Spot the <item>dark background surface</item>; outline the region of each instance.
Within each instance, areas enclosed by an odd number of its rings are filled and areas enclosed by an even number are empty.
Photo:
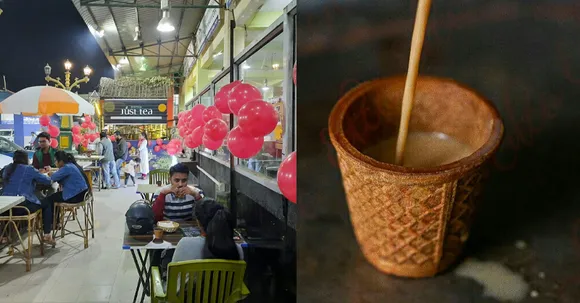
[[[504,121],[506,133],[484,193],[466,250],[466,255],[485,260],[498,261],[523,274],[531,287],[539,292],[539,298],[527,298],[525,302],[580,302],[580,196],[578,192],[580,157],[580,6],[574,1],[472,1],[449,0],[433,2],[419,74],[450,77],[474,89],[495,103]],[[299,1],[298,34],[299,87],[298,108],[299,155],[298,166],[299,221],[298,228],[298,289],[300,302],[497,302],[482,296],[483,288],[475,282],[446,273],[431,279],[400,279],[382,274],[369,265],[361,254],[353,234],[334,152],[327,135],[327,120],[332,107],[343,94],[358,83],[381,77],[406,73],[416,1]],[[528,249],[520,250],[513,246],[518,239],[528,243]],[[538,279],[538,272],[545,272],[546,279]]]
[[[15,92],[30,86],[45,85],[45,79],[44,66],[48,63],[52,68],[52,78],[60,77],[64,83],[64,62],[68,59],[73,63],[71,79],[84,77],[83,68],[88,64],[93,70],[90,83],[81,84],[80,93],[92,92],[98,85],[101,77],[114,77],[113,69],[75,7],[71,0],[2,0],[0,6],[4,11],[0,16],[0,81],[3,74],[6,78],[7,89]],[[1,90],[4,83],[0,83]]]

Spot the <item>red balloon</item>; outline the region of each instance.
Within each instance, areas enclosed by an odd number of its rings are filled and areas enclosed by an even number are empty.
[[[217,118],[221,118],[222,116],[222,114],[216,106],[208,106],[204,111],[202,117],[204,122],[206,123],[211,120]]]
[[[252,85],[245,83],[241,83],[233,88],[228,101],[228,105],[231,111],[234,115],[238,115],[238,113],[242,106],[246,104],[247,102],[257,100],[262,100],[262,95],[259,89],[258,89]]]
[[[88,146],[88,142],[89,144],[88,140],[84,139],[81,143],[84,148],[87,148]]]
[[[161,150],[161,146],[157,145],[154,147],[154,151],[157,152],[159,152]]]
[[[193,136],[189,135],[186,139],[185,141],[185,145],[189,148],[194,149],[192,148],[197,148],[200,144],[195,145],[197,144],[196,143],[193,139]]]
[[[109,138],[111,141],[115,141],[116,139],[117,138],[113,135],[110,135]]]
[[[132,146],[131,142],[127,141],[127,148],[131,148]]]
[[[163,144],[163,140],[161,138],[157,138],[159,139],[156,139],[156,144],[158,145],[162,145]]]
[[[168,145],[165,144],[161,145],[161,148],[164,150],[168,149],[167,148],[167,146]]]
[[[76,146],[77,145],[82,142],[82,138],[83,139],[81,135],[79,134],[74,134],[73,137],[73,142]]]
[[[84,119],[85,117],[85,122],[90,123],[91,123],[92,119],[90,115],[85,115]]]
[[[50,117],[47,115],[42,115],[39,119],[39,121],[40,125],[45,127],[49,125],[50,123]]]
[[[243,132],[239,126],[236,126],[230,133],[227,140],[227,145],[231,153],[235,156],[242,159],[246,159],[250,158],[258,153],[262,149],[264,141],[264,137],[254,137]]]
[[[81,129],[80,126],[76,125],[74,125],[71,130],[73,134],[80,134]]]
[[[87,129],[89,125],[87,122],[83,122],[81,125],[82,128]]]
[[[297,62],[295,62],[293,70],[293,79],[294,85],[297,85]]]
[[[88,122],[88,128],[91,130],[95,130],[96,126],[96,124],[92,122]]]
[[[49,133],[51,137],[55,138],[55,137],[59,136],[60,132],[59,128],[53,125],[49,125],[48,128],[48,133]]]
[[[198,126],[191,134],[193,144],[198,146],[202,144],[205,128],[204,126]]]
[[[205,106],[201,104],[198,104],[194,106],[191,111],[191,119],[195,120],[199,120],[203,122],[203,112],[204,112],[206,108]]]
[[[205,126],[204,135],[208,137],[208,139],[212,140],[213,141],[223,141],[223,140],[226,136],[229,129],[228,124],[227,126],[226,122],[219,118],[217,118],[210,120]]]
[[[204,136],[202,140],[202,142],[205,147],[206,148],[212,150],[216,150],[220,148],[223,142],[223,140],[219,140],[215,141],[208,138],[208,136]]]
[[[153,142],[154,141],[148,141],[148,146],[152,146]]]
[[[178,151],[177,147],[176,147],[172,145],[173,146],[168,146],[166,152],[170,155],[175,155]]]
[[[229,114],[232,112],[231,111],[228,104],[230,96],[231,93],[233,88],[242,83],[242,82],[238,80],[225,85],[217,92],[214,98],[214,101],[215,105],[221,113],[225,114]]]
[[[91,141],[93,141],[97,140],[100,136],[98,133],[92,133],[91,136]]]
[[[268,135],[275,129],[278,122],[278,114],[274,106],[264,101],[250,101],[241,108],[238,114],[238,124],[241,128],[243,132],[255,137]]]
[[[58,146],[58,140],[55,139],[57,138],[52,138],[50,144],[51,147],[53,148],[57,148]]]
[[[281,164],[278,170],[277,177],[277,182],[281,192],[290,202],[297,203],[297,167],[296,152],[291,152]]]

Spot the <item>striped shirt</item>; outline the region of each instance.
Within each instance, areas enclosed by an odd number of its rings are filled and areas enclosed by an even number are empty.
[[[194,216],[193,217],[194,205],[196,200],[194,196],[190,195],[186,195],[183,197],[177,197],[175,194],[171,193],[164,196],[163,216],[163,220],[178,221],[192,221]],[[160,196],[159,193],[161,190],[153,196],[156,201],[157,200],[156,196]],[[203,192],[199,191],[202,198],[203,198]]]

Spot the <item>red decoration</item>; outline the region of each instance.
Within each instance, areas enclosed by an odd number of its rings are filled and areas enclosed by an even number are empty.
[[[90,123],[92,122],[92,117],[89,115],[85,115],[84,118],[85,118],[85,122]]]
[[[49,133],[51,137],[55,138],[59,136],[60,132],[59,128],[53,125],[49,125],[48,128],[48,133]]]
[[[83,138],[82,137],[80,134],[74,134],[73,137],[73,142],[76,146],[77,145],[81,143]]]
[[[163,144],[163,140],[161,138],[157,138],[159,139],[156,139],[156,144],[158,145],[162,145]]]
[[[204,136],[205,128],[204,126],[198,126],[191,134],[193,144],[198,146],[202,144],[203,136]]]
[[[205,126],[204,135],[208,137],[208,139],[212,140],[213,141],[223,141],[223,140],[227,135],[229,128],[225,121],[219,118],[217,118],[210,120]]]
[[[275,129],[278,122],[278,114],[274,106],[264,101],[250,101],[243,106],[238,113],[238,124],[242,130],[244,132],[254,137],[265,136],[271,133]]]
[[[203,120],[203,112],[204,112],[206,108],[205,106],[201,104],[198,104],[194,106],[191,111],[191,119],[204,121]]]
[[[39,121],[40,125],[45,127],[49,125],[50,123],[50,117],[47,115],[42,115],[39,119]]]
[[[113,135],[110,135],[109,138],[111,141],[115,141],[116,139],[117,138]]]
[[[231,93],[233,88],[242,83],[241,81],[235,81],[233,82],[228,84],[222,87],[218,92],[214,98],[215,104],[215,105],[221,113],[225,114],[229,114],[232,112],[231,111],[228,104],[230,96]]]
[[[89,125],[87,122],[83,122],[81,125],[82,128],[87,129]]]
[[[242,159],[246,159],[250,158],[254,156],[262,149],[264,141],[264,137],[253,137],[243,132],[239,126],[236,126],[230,133],[227,140],[227,145],[231,153],[235,156]]]
[[[151,147],[153,143],[153,141],[148,141],[148,146]]]
[[[205,147],[206,148],[212,150],[216,150],[220,148],[223,142],[223,140],[219,140],[215,141],[208,138],[208,136],[203,136],[202,142]]]
[[[51,147],[53,148],[57,148],[58,146],[58,140],[55,139],[57,138],[52,138],[50,144]]]
[[[76,125],[74,125],[71,130],[73,134],[80,134],[81,130],[80,126]]]
[[[155,152],[159,152],[161,150],[161,146],[157,145],[153,148]]]
[[[297,62],[295,62],[293,69],[293,79],[294,85],[297,85]]]
[[[222,114],[216,106],[208,106],[204,111],[202,115],[202,118],[205,123],[209,122],[211,120],[216,118],[220,118],[221,120]]]
[[[242,83],[234,87],[230,95],[228,103],[229,107],[231,111],[234,115],[238,115],[238,113],[242,106],[251,101],[258,100],[262,100],[262,95],[259,89],[258,89],[252,85],[246,83]]]
[[[96,124],[92,122],[88,122],[88,128],[91,130],[95,130],[96,128]]]
[[[297,203],[297,165],[296,152],[291,152],[281,164],[278,170],[277,177],[277,182],[281,192],[288,200],[294,203]]]

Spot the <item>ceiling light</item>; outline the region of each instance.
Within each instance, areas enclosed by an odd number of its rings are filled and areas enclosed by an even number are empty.
[[[146,65],[144,64],[142,64],[140,68],[140,71],[146,71]]]
[[[168,0],[161,0],[162,19],[158,22],[157,30],[161,32],[170,32],[175,30],[175,28],[172,24],[170,19],[170,15],[169,11],[170,9]]]
[[[250,65],[249,65],[245,62],[244,62],[241,67],[243,68],[241,69],[250,69],[251,68]]]
[[[272,66],[272,67],[274,70],[278,70],[280,66],[278,63],[274,63]]]
[[[129,64],[129,61],[127,57],[123,57],[119,62],[121,64],[126,65],[124,64]]]

